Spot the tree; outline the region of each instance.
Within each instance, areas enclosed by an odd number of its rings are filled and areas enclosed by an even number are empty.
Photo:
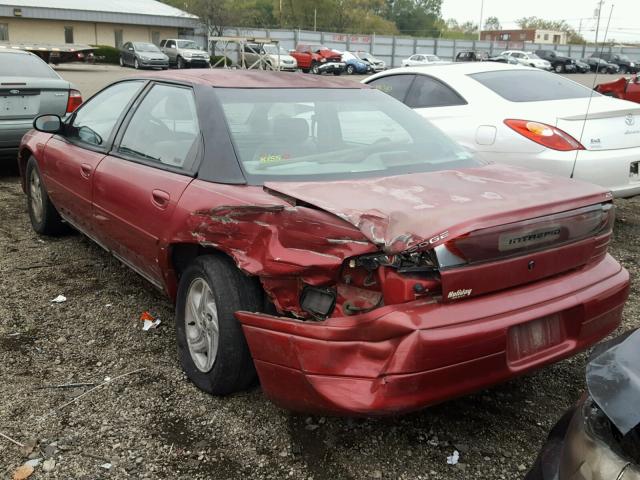
[[[415,36],[439,36],[442,24],[441,19],[441,10],[442,0],[386,0],[385,18],[394,23],[399,31],[403,33]]]
[[[486,19],[484,26],[484,30],[501,30],[502,28],[498,18],[494,16],[491,16]]]
[[[524,17],[515,22],[523,29],[536,29],[553,30],[566,32],[568,43],[579,44],[586,43],[586,40],[572,27],[564,20],[549,21],[533,16],[531,17]]]

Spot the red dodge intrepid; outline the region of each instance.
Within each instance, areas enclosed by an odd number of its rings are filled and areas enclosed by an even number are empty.
[[[195,385],[218,396],[249,388],[258,376],[265,394],[280,406],[297,411],[353,415],[393,414],[417,409],[483,388],[575,354],[603,338],[619,325],[629,286],[628,274],[607,252],[614,219],[612,196],[600,187],[515,167],[482,163],[404,105],[385,94],[354,82],[292,74],[200,70],[184,72],[157,72],[111,84],[81,106],[65,122],[53,114],[39,117],[23,140],[19,160],[32,226],[38,234],[62,234],[67,224],[84,233],[175,300],[177,340],[182,366]]]

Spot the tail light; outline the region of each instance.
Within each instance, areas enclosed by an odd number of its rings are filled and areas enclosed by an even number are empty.
[[[513,119],[507,119],[503,122],[516,132],[537,143],[553,150],[563,151],[584,150],[585,148],[575,139],[564,131],[549,125],[543,123],[525,120]]]
[[[615,208],[610,202],[528,220],[475,231],[435,247],[435,251],[439,265],[443,269],[484,262],[501,260],[550,248],[554,248],[591,237],[610,234],[613,227],[615,216]]]
[[[82,104],[82,97],[80,92],[76,90],[72,89],[69,92],[68,100],[66,109],[66,113],[71,113]]]

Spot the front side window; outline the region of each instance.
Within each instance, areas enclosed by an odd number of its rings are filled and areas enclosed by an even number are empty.
[[[192,167],[196,157],[195,153],[199,144],[199,128],[195,102],[192,89],[184,87],[156,84],[149,92],[142,101],[129,122],[119,146],[118,151],[124,155],[177,168],[188,170]]]
[[[222,89],[215,89],[222,105],[236,153],[249,184],[259,184],[275,180],[332,180],[394,175],[466,167],[480,165],[469,153],[406,106],[384,94],[373,89]]]
[[[532,70],[509,70],[505,71],[484,72],[468,75],[506,100],[514,102],[527,102],[582,98],[586,98],[591,95],[600,95],[586,87],[561,76],[542,71]]]
[[[451,88],[434,78],[418,74],[412,86],[406,101],[407,105],[412,108],[421,108],[450,106],[463,105],[467,102]]]
[[[385,93],[402,102],[405,101],[408,91],[415,76],[406,74],[399,75],[389,75],[372,81],[367,84]]]
[[[142,86],[143,81],[127,81],[110,86],[92,98],[80,107],[72,118],[71,124],[68,128],[67,138],[95,146],[103,146],[111,134],[124,109],[133,98]]]

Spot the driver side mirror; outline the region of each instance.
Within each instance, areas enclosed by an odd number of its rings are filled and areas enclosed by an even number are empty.
[[[63,124],[60,116],[49,114],[37,116],[33,123],[33,126],[36,130],[47,133],[58,133],[62,131]]]

